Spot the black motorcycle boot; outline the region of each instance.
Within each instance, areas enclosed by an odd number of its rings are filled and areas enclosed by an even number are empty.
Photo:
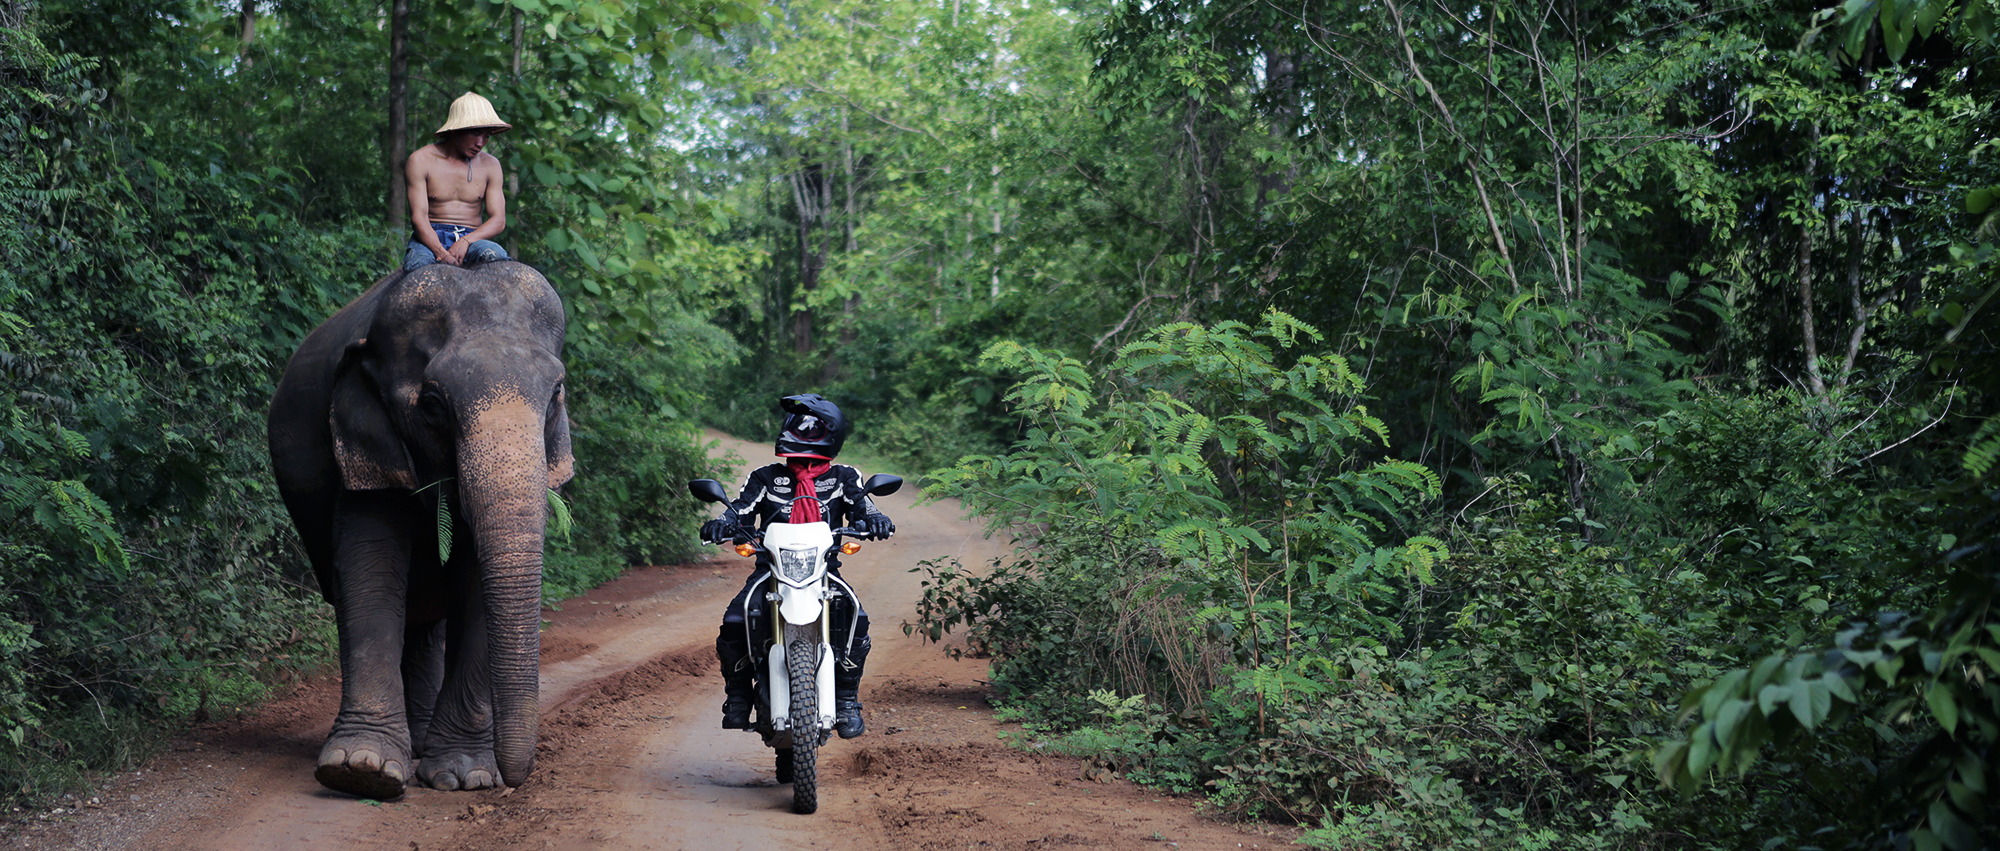
[[[850,650],[835,661],[834,684],[836,718],[833,729],[844,739],[859,737],[865,733],[865,723],[862,716],[862,706],[858,698],[858,690],[864,668],[872,643],[866,635],[854,640]]]
[[[722,709],[722,728],[728,729],[752,730],[752,713],[755,701],[755,689],[747,644],[743,639],[732,640],[720,635],[715,645],[724,681],[725,700]],[[729,627],[725,626],[722,631],[729,632]]]

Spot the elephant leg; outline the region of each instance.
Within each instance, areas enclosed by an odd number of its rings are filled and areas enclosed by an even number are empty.
[[[343,493],[336,508],[334,546],[342,600],[336,608],[342,672],[341,708],[320,755],[314,777],[327,788],[363,797],[386,799],[400,796],[411,773],[412,760],[400,663],[403,653],[408,568],[411,552],[411,527],[406,494],[395,492]]]
[[[494,788],[502,783],[495,752],[485,605],[476,567],[468,562],[455,572],[453,612],[447,627],[444,683],[422,747],[423,758],[418,768],[418,776],[432,788],[449,791]]]
[[[405,691],[405,711],[412,745],[416,756],[422,756],[427,733],[443,683],[445,666],[446,624],[442,619],[428,624],[413,624],[406,630],[402,666],[402,674]]]

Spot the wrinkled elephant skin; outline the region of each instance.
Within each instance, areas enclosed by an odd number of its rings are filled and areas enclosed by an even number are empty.
[[[286,369],[271,406],[268,437],[276,479],[321,588],[337,616],[342,674],[342,703],[314,774],[328,788],[368,798],[394,798],[414,779],[443,790],[520,786],[532,769],[536,737],[541,574],[548,491],[571,478],[572,465],[561,356],[565,317],[560,299],[540,273],[518,262],[499,262],[470,268],[434,265],[384,278],[306,337]],[[439,534],[441,510],[449,525],[448,541]]]

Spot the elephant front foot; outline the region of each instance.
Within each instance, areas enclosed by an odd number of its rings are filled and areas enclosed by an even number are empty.
[[[501,777],[493,751],[488,750],[471,753],[461,752],[425,756],[418,765],[418,776],[432,788],[445,791],[468,790],[495,788],[501,785]]]
[[[325,787],[360,797],[386,800],[401,796],[410,775],[410,758],[407,746],[391,742],[381,735],[336,733],[328,739],[319,758],[314,777]]]

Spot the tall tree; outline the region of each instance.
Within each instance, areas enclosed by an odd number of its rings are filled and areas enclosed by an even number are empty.
[[[408,230],[409,217],[406,180],[403,165],[409,149],[408,138],[409,29],[410,0],[391,0],[389,35],[388,84],[387,112],[388,116],[388,134],[383,159],[384,168],[389,177],[387,207],[392,246],[396,244]]]

